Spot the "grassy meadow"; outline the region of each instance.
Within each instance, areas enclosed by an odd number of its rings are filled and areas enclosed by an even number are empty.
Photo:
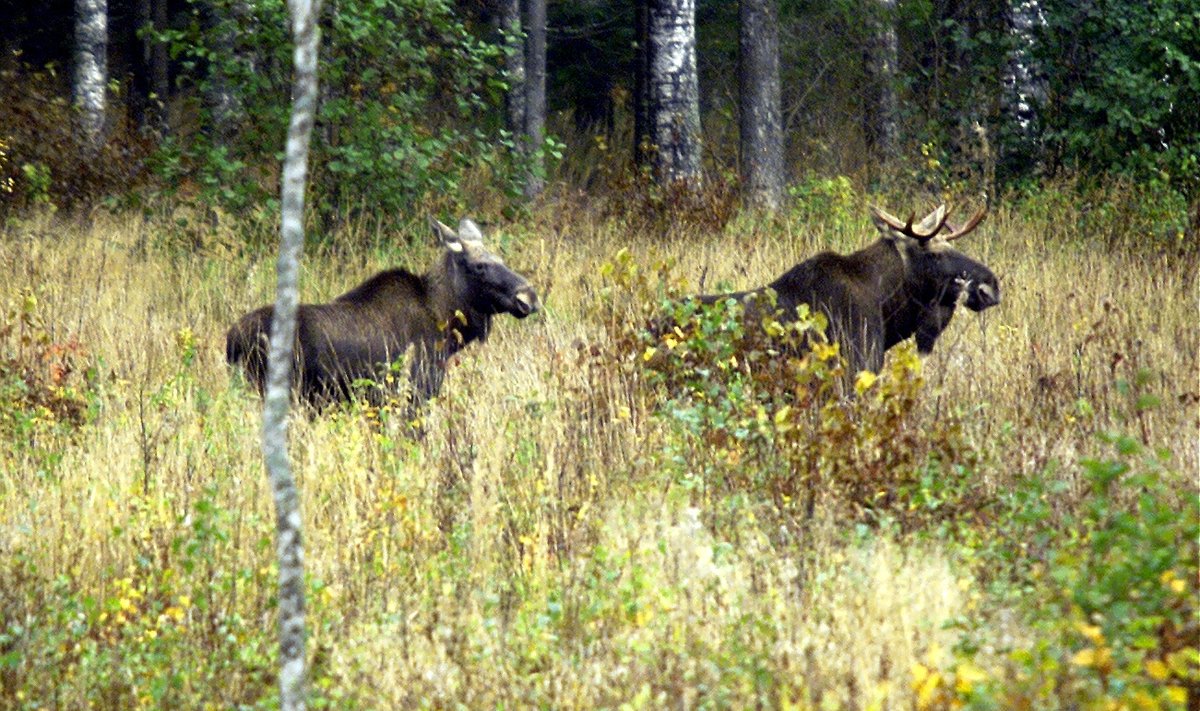
[[[740,214],[722,228],[644,222],[563,199],[486,229],[491,245],[538,288],[546,308],[526,321],[500,317],[490,340],[459,355],[417,441],[393,411],[355,407],[291,421],[292,456],[303,499],[311,703],[315,708],[1195,708],[1200,702],[1197,603],[1198,356],[1197,250],[1051,197],[1002,202],[960,247],[1000,276],[1003,303],[980,316],[961,308],[930,357],[897,347],[879,381],[857,399],[804,405],[810,411],[792,426],[783,402],[688,403],[647,368],[636,328],[666,291],[756,287],[821,249],[849,252],[877,238],[865,211],[873,197],[852,195],[817,211],[798,206],[771,219]],[[88,223],[51,215],[11,223],[0,235],[0,265],[7,276],[0,348],[0,708],[270,708],[276,704],[273,507],[259,449],[260,399],[223,363],[224,331],[238,315],[273,298],[275,257],[225,226],[181,246],[168,222],[97,212]],[[385,232],[361,222],[344,228],[305,254],[302,300],[330,299],[385,266],[423,269],[436,254],[427,228]],[[753,436],[723,431],[719,416],[753,424]],[[927,208],[926,199],[893,211]]]

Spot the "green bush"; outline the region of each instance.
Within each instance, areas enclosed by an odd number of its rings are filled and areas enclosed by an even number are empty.
[[[896,349],[882,373],[847,373],[838,345],[825,339],[826,318],[802,305],[786,324],[777,316],[750,317],[740,300],[729,298],[705,307],[692,300],[660,299],[662,311],[649,331],[627,327],[623,339],[640,350],[648,384],[660,394],[655,412],[673,433],[663,454],[663,468],[681,486],[709,502],[727,501],[737,510],[744,504],[786,524],[804,524],[820,503],[839,517],[863,522],[896,524],[906,530],[976,511],[983,503],[967,484],[978,458],[954,415],[927,423],[918,405],[923,384],[918,356],[911,344]],[[604,272],[619,282],[646,289],[648,279],[622,255]],[[758,314],[773,312],[774,294],[761,294]],[[655,290],[662,293],[667,277],[661,275]]]
[[[1084,490],[1076,499],[1054,471],[1027,478],[999,496],[995,513],[1007,525],[998,527],[980,555],[996,602],[1013,606],[1025,620],[1032,634],[1009,647],[984,651],[997,637],[987,622],[963,636],[953,669],[939,673],[932,664],[914,670],[914,685],[925,707],[966,704],[970,708],[1190,708],[1200,693],[1200,587],[1200,505],[1193,490],[1177,491],[1182,475],[1173,469],[1169,451],[1151,451],[1137,439],[1121,434],[1103,434],[1100,439],[1113,453],[1105,458],[1079,460]],[[1136,398],[1135,409],[1154,408],[1156,399],[1146,394]]]
[[[522,170],[508,150],[489,141],[496,106],[505,87],[498,69],[500,48],[475,38],[447,0],[383,0],[371,3],[326,2],[319,70],[321,95],[313,138],[310,170],[314,207],[325,219],[368,210],[373,214],[402,214],[432,195],[455,201],[465,175],[484,166],[501,194],[515,193]],[[290,108],[291,48],[286,7],[282,1],[248,4],[234,0],[192,3],[189,25],[159,33],[177,59],[196,71],[201,96],[220,87],[232,92],[236,113],[217,117],[213,106],[197,106],[201,133],[165,142],[154,163],[165,184],[179,184],[184,177],[204,205],[214,203],[234,212],[269,200],[279,187],[275,166],[284,145]]]

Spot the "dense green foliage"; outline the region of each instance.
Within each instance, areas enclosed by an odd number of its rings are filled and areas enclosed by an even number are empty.
[[[489,165],[502,193],[512,168],[492,112],[505,88],[497,69],[500,48],[476,38],[449,0],[389,0],[375,3],[325,2],[320,63],[321,99],[313,141],[312,174],[314,206],[318,214],[348,216],[364,211],[398,216],[431,195],[456,206],[463,174]],[[190,2],[192,21],[184,28],[162,32],[174,55],[191,68],[201,97],[223,90],[231,93],[233,109],[221,111],[203,102],[195,108],[202,131],[168,140],[155,161],[161,178],[170,186],[187,176],[198,183],[202,197],[234,211],[272,200],[276,187],[274,166],[283,143],[289,112],[290,39],[286,32],[286,6],[282,0],[249,4],[233,0],[214,2]],[[202,10],[222,19],[218,22],[201,22]]]
[[[1193,1],[1173,0],[1147,3],[1104,1],[1053,0],[1043,3],[1047,17],[1034,46],[1035,56],[1045,71],[1050,96],[1041,113],[1044,124],[1044,138],[1057,162],[1093,171],[1125,173],[1138,179],[1173,185],[1192,194],[1200,187],[1200,16]]]

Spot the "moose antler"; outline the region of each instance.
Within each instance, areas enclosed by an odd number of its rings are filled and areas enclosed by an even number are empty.
[[[945,228],[949,229],[951,233],[943,238],[947,241],[952,241],[960,238],[973,231],[983,219],[987,212],[987,207],[985,204],[965,225],[960,228],[956,228],[953,224],[948,223],[944,223]]]
[[[949,211],[945,204],[942,204],[923,219],[915,228],[913,222],[916,214],[911,214],[905,222],[878,207],[871,207],[877,218],[899,233],[923,242],[933,238],[944,227]]]

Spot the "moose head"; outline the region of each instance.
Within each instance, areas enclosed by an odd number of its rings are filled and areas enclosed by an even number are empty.
[[[1000,287],[997,279],[990,269],[954,248],[951,243],[974,231],[986,214],[986,207],[981,209],[964,225],[956,227],[948,221],[950,210],[942,204],[914,225],[912,214],[905,222],[878,207],[872,207],[874,224],[883,234],[882,242],[890,246],[900,258],[903,272],[899,288],[893,298],[885,300],[885,349],[914,333],[920,353],[930,353],[937,338],[948,324],[960,299],[967,308],[977,313],[1000,302]]]

